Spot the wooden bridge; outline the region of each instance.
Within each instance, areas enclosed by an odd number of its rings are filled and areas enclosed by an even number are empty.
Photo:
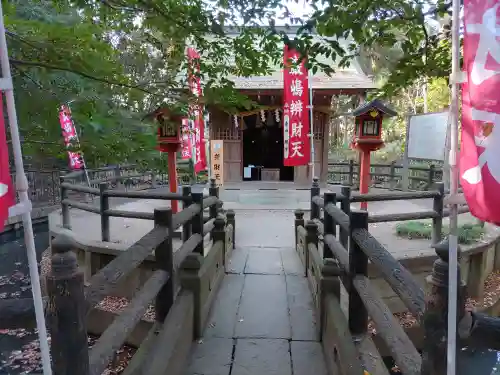
[[[393,192],[381,195],[354,195],[344,186],[339,193],[325,192],[322,197],[316,180],[311,188],[310,212],[283,213],[289,220],[263,212],[245,218],[230,210],[225,210],[213,180],[207,196],[186,186],[180,194],[151,191],[130,191],[89,187],[62,181],[63,225],[70,231],[71,225],[67,210],[69,206],[100,214],[103,241],[109,241],[109,217],[126,217],[154,220],[155,228],[122,253],[110,252],[110,260],[86,277],[78,262],[77,253],[81,245],[70,236],[60,235],[52,240],[51,272],[47,279],[46,311],[51,338],[52,366],[55,375],[97,375],[103,373],[153,303],[154,321],[149,323],[149,332],[141,338],[138,349],[123,374],[174,375],[303,375],[310,374],[387,375],[389,371],[368,328],[371,324],[404,375],[442,375],[446,373],[447,288],[448,283],[447,242],[441,240],[441,219],[448,214],[443,205],[443,188],[421,192]],[[351,210],[351,202],[433,198],[433,210],[418,213],[418,218],[432,218],[435,230],[433,237],[438,258],[434,265],[427,298],[419,282],[368,232],[368,223],[383,220],[364,211]],[[146,261],[154,264],[129,303],[89,349],[87,318],[100,302],[118,288],[122,282]],[[459,304],[460,344],[500,348],[499,322],[494,318],[465,311],[465,288],[460,288]],[[376,268],[418,321],[425,334],[424,345],[418,350],[387,306],[368,277],[368,265]],[[175,214],[168,207],[147,214],[122,211],[110,208],[109,200],[118,198],[177,200],[182,202],[183,210]],[[1,328],[24,326],[32,317],[31,301],[23,300],[0,301]],[[100,196],[98,207],[68,198],[69,191]],[[403,214],[399,214],[385,220],[403,220]]]

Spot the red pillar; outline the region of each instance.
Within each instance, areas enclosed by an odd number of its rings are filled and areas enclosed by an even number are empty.
[[[176,193],[178,189],[177,182],[176,158],[176,152],[169,152],[167,153],[168,161],[168,176],[169,180],[170,192],[175,193]],[[178,212],[178,202],[177,200],[173,200],[172,199],[171,204],[172,213],[175,214]]]
[[[360,194],[367,194],[369,190],[370,172],[370,151],[366,150],[361,151],[360,172]],[[367,202],[361,202],[361,210],[367,210]]]

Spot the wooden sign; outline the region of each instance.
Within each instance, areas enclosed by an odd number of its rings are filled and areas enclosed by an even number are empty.
[[[210,145],[211,157],[210,159],[211,163],[211,168],[212,178],[215,178],[216,186],[222,186],[224,181],[223,174],[223,140],[212,140]]]

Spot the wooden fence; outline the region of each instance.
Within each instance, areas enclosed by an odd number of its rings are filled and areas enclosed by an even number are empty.
[[[78,265],[76,251],[82,246],[73,239],[64,235],[57,236],[52,242],[51,272],[47,279],[48,298],[46,302],[46,311],[51,338],[52,367],[55,375],[101,375],[154,300],[155,323],[130,363],[127,373],[164,374],[180,374],[194,338],[199,336],[206,321],[211,304],[225,273],[226,265],[233,248],[235,227],[234,212],[230,211],[222,214],[214,180],[210,189],[212,196],[204,197],[202,192],[192,192],[185,189],[183,194],[161,195],[162,199],[183,201],[184,209],[173,216],[171,208],[157,209],[146,217],[154,219],[155,225],[153,229],[91,276],[88,284],[84,284],[84,276]],[[104,332],[90,350],[88,344],[86,320],[90,312],[143,262],[153,254],[155,264],[154,271],[125,308]],[[31,300],[0,300],[1,326],[11,328],[33,323]],[[174,248],[174,232],[182,227],[182,241],[179,248]],[[204,236],[210,236],[211,245],[207,252],[204,247]],[[141,198],[160,199],[153,191],[148,195],[139,194]],[[135,217],[133,212],[114,212],[118,216]],[[205,222],[203,213],[206,208],[210,217]],[[107,212],[103,221],[108,220],[111,212]],[[94,193],[93,187],[84,192]],[[114,191],[115,196],[122,193]]]
[[[342,187],[341,194],[325,193],[321,198],[317,179],[311,190],[311,217],[307,222],[302,211],[295,212],[296,249],[304,265],[319,320],[319,331],[330,372],[345,375],[362,375],[365,369],[371,375],[388,375],[388,371],[368,329],[370,317],[374,327],[402,373],[406,375],[441,375],[446,373],[448,257],[448,242],[441,240],[440,228],[443,215],[449,214],[443,208],[443,189],[441,184],[436,191],[358,195],[350,195],[350,187]],[[424,217],[432,218],[434,222],[433,240],[438,258],[435,262],[430,280],[430,293],[426,299],[423,290],[409,271],[400,264],[368,231],[368,222],[375,222],[414,219]],[[376,267],[387,283],[399,297],[424,330],[424,344],[421,355],[368,278],[368,263]],[[462,345],[477,345],[498,348],[500,339],[488,334],[487,344],[478,343],[479,335],[486,333],[485,326],[494,331],[500,326],[498,319],[472,313],[465,313],[465,288],[461,288],[458,302]],[[434,198],[434,210],[424,213],[370,216],[366,211],[350,210],[350,202]]]
[[[371,164],[371,187],[384,188],[394,190],[403,190],[403,166],[395,163],[389,164]],[[410,165],[408,175],[409,185],[407,190],[430,190],[435,182],[442,181],[442,169],[433,165],[425,166],[414,166]],[[350,160],[349,162],[328,162],[328,174],[327,181],[331,184],[339,184],[347,186],[355,187],[359,186],[359,165]]]

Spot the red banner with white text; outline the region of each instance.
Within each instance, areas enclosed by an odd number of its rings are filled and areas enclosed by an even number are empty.
[[[194,142],[195,154],[194,166],[195,174],[207,169],[206,154],[204,135],[205,130],[204,127],[203,108],[198,103],[190,105],[189,113],[194,122]],[[193,74],[193,71],[200,71],[199,66],[195,60],[201,58],[197,51],[192,48],[188,48],[187,52],[189,67],[189,73],[188,80],[191,93],[197,97],[200,97],[202,92],[200,78]]]
[[[182,123],[181,132],[182,130],[181,147],[182,159],[191,159],[192,157],[191,131],[189,124],[189,119],[185,118],[183,120],[182,118]]]
[[[289,49],[285,45],[284,54],[284,103],[283,108],[284,116],[283,125],[284,147],[284,166],[296,166],[307,165],[310,161],[310,140],[308,135],[310,131],[309,112],[308,108],[309,104],[309,90],[308,75],[304,59],[299,65],[300,56],[297,51]]]
[[[498,93],[500,89],[500,15],[500,1],[472,0],[464,0],[464,68],[467,73],[467,82],[462,87],[462,125],[460,159],[460,171],[461,183],[466,200],[472,214],[480,220],[500,225],[500,97]]]
[[[15,193],[11,178],[9,164],[9,156],[6,135],[6,128],[4,120],[3,105],[3,93],[0,93],[0,232],[3,230],[5,222],[9,216],[9,208],[15,205]]]
[[[66,147],[69,147],[73,142],[77,140],[76,130],[72,121],[70,109],[66,106],[62,105],[60,109],[59,116],[60,124],[64,141]],[[77,152],[68,151],[68,155],[70,168],[75,170],[82,169],[84,165],[81,153]]]

